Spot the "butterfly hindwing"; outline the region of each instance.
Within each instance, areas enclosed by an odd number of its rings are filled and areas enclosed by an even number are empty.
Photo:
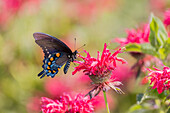
[[[43,71],[39,73],[39,76],[43,75],[42,76],[41,78],[45,76],[45,75],[50,76],[53,78],[58,72],[61,67],[68,61],[69,61],[69,60],[66,53],[64,52],[60,53],[62,52],[56,52],[50,55],[49,56],[49,57],[44,59],[43,70]]]

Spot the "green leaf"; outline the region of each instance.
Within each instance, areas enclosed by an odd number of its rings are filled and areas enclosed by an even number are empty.
[[[134,111],[142,109],[142,106],[138,104],[133,105],[129,110],[128,113],[134,112]]]
[[[138,44],[137,44],[133,43],[135,44],[130,44],[126,45],[126,51],[130,51],[133,52],[131,51],[136,52],[141,52],[141,46]]]
[[[164,60],[165,59],[167,58],[168,54],[170,54],[170,48],[169,50],[170,44],[170,38],[168,38],[165,43],[162,49],[161,47],[158,52],[159,52],[159,58]]]
[[[151,45],[158,50],[158,49],[163,47],[164,44],[168,38],[168,36],[165,28],[161,20],[153,15],[154,14],[151,14],[150,25],[150,33],[149,40]]]
[[[155,56],[157,56],[157,53],[154,47],[153,47],[148,43],[144,43],[142,44],[141,45],[141,49],[142,53],[149,54]]]

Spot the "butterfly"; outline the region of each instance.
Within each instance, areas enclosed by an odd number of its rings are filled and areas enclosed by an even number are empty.
[[[44,33],[37,32],[33,34],[35,41],[43,50],[44,54],[44,58],[42,67],[43,69],[38,75],[38,77],[43,78],[46,74],[49,78],[49,75],[52,79],[58,73],[60,68],[65,64],[63,72],[66,74],[70,65],[70,63],[74,61],[77,57],[76,56],[78,52],[76,49],[73,53],[71,50],[67,45],[60,40],[54,37]]]

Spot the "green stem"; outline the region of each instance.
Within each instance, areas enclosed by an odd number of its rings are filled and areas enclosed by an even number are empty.
[[[110,113],[109,107],[106,95],[106,91],[103,91],[104,98],[107,111],[107,113]]]

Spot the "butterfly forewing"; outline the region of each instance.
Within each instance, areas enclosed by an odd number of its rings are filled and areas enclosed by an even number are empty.
[[[45,58],[46,57],[50,54],[56,52],[60,52],[58,51],[62,52],[65,52],[69,54],[72,54],[72,52],[68,46],[64,43],[58,39],[54,37],[44,33],[42,33],[36,32],[38,33],[34,33],[33,35],[35,39],[35,41],[43,50],[45,54]]]

